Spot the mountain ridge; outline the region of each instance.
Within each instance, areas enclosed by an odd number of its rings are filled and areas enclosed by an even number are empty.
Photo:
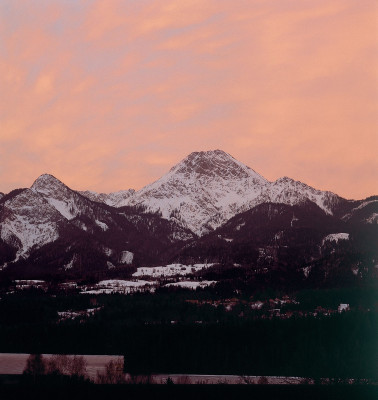
[[[331,192],[318,190],[303,183],[284,176],[271,183],[255,171],[221,150],[194,152],[172,167],[167,174],[136,192],[131,189],[106,195],[88,191],[74,191],[51,174],[43,174],[34,181],[30,188],[14,190],[0,198],[0,269],[14,263],[38,265],[42,263],[65,270],[79,267],[105,269],[123,267],[126,253],[128,264],[153,263],[166,261],[175,262],[184,256],[191,258],[190,249],[195,249],[196,254],[206,259],[206,253],[197,250],[210,243],[213,247],[247,260],[241,253],[251,251],[255,255],[260,251],[255,240],[255,248],[248,250],[248,244],[235,233],[223,233],[234,219],[246,217],[248,221],[259,221],[261,234],[250,224],[248,230],[240,229],[246,238],[252,234],[266,238],[262,245],[267,248],[261,252],[271,252],[277,240],[271,239],[287,228],[287,216],[278,220],[282,226],[274,225],[276,233],[269,228],[267,207],[280,212],[295,207],[301,208],[301,220],[310,220],[316,226],[316,214],[322,222],[321,235],[314,227],[306,234],[315,243],[310,252],[314,258],[317,254],[317,248],[326,235],[352,232],[351,239],[353,244],[354,232],[373,232],[378,221],[378,195],[362,200],[347,200]],[[299,240],[298,232],[293,232],[288,246],[295,247],[295,237],[304,249],[308,248]],[[348,229],[330,230],[331,224],[348,224]],[[241,247],[235,250],[231,243],[237,237]],[[225,240],[218,241],[218,233],[225,236]],[[264,259],[251,257],[252,263]],[[365,229],[363,225],[372,225]]]

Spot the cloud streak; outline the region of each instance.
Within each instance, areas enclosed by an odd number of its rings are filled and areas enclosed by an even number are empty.
[[[248,1],[122,1],[54,2],[36,1],[32,3],[3,0],[0,9],[0,57],[0,192],[29,185],[43,172],[51,172],[73,188],[112,191],[133,187],[137,189],[156,179],[191,151],[222,148],[271,180],[287,175],[322,189],[327,189],[349,198],[360,198],[377,192],[377,89],[378,51],[376,20],[378,13],[376,1]]]

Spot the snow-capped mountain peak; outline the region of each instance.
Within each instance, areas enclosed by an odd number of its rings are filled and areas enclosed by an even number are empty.
[[[31,190],[39,194],[52,206],[62,215],[69,220],[75,218],[79,212],[79,210],[75,201],[75,196],[79,196],[62,182],[60,180],[49,174],[44,174],[37,178],[31,187]]]
[[[163,177],[135,193],[130,199],[129,204],[142,204],[151,210],[161,212],[164,218],[172,218],[177,220],[197,234],[201,235],[218,226],[234,215],[244,202],[246,197],[256,197],[269,182],[260,175],[228,154],[220,150],[194,152],[176,165]]]
[[[207,151],[193,152],[178,164],[171,168],[170,173],[182,174],[186,176],[190,176],[194,174],[199,175],[204,175],[212,177],[220,177],[225,179],[236,178],[238,179],[243,178],[252,178],[261,183],[267,183],[266,179],[247,166],[236,160],[235,158],[221,150],[215,150],[211,151]]]
[[[36,187],[34,188],[41,187],[42,187],[54,185],[64,185],[61,181],[52,175],[47,173],[45,173],[41,175],[36,179],[31,187],[31,188]]]
[[[316,204],[328,214],[332,215],[334,206],[340,201],[340,197],[331,192],[318,190],[306,184],[287,177],[282,177],[271,183],[271,184],[268,190],[271,202],[288,204],[291,205],[297,204],[309,200]]]

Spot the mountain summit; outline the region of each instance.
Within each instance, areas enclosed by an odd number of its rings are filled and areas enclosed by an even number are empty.
[[[160,179],[137,192],[130,199],[129,203],[133,205],[142,204],[151,210],[161,212],[164,218],[174,218],[197,234],[201,235],[216,228],[235,214],[247,198],[251,199],[258,196],[269,182],[260,175],[228,154],[220,150],[194,152],[176,165],[165,175]]]
[[[193,152],[178,164],[171,168],[170,172],[185,175],[188,177],[193,174],[199,176],[203,175],[211,177],[220,177],[227,180],[234,178],[238,179],[247,178],[252,178],[258,183],[267,183],[266,179],[247,166],[238,161],[230,155],[221,150],[215,150],[213,151],[209,151]]]

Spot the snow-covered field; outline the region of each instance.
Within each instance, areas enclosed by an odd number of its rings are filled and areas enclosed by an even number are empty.
[[[85,309],[87,310],[74,311],[70,310],[59,312],[58,313],[59,318],[61,321],[70,319],[72,320],[78,318],[88,317],[93,315],[102,308],[100,307],[96,307],[98,308]]]
[[[33,288],[46,289],[47,287],[47,285],[45,281],[43,280],[15,280],[14,282],[17,290],[21,290]]]
[[[136,272],[132,275],[135,277],[149,276],[154,277],[163,277],[179,275],[185,276],[210,267],[214,265],[212,262],[208,264],[195,264],[191,265],[175,264],[171,264],[166,266],[150,267],[142,267],[138,268]]]
[[[142,280],[130,281],[124,280],[114,279],[112,280],[104,280],[99,282],[93,287],[87,289],[82,292],[84,294],[106,294],[119,293],[126,294],[133,293],[139,291],[147,291],[154,292],[157,281],[148,281]]]
[[[333,233],[335,234],[330,234],[323,238],[322,245],[324,245],[327,241],[330,242],[334,242],[338,243],[339,240],[349,240],[349,234],[347,233]]]
[[[216,284],[216,281],[181,281],[179,282],[166,284],[164,287],[178,287],[185,288],[193,290],[195,290],[198,288],[203,288]]]

